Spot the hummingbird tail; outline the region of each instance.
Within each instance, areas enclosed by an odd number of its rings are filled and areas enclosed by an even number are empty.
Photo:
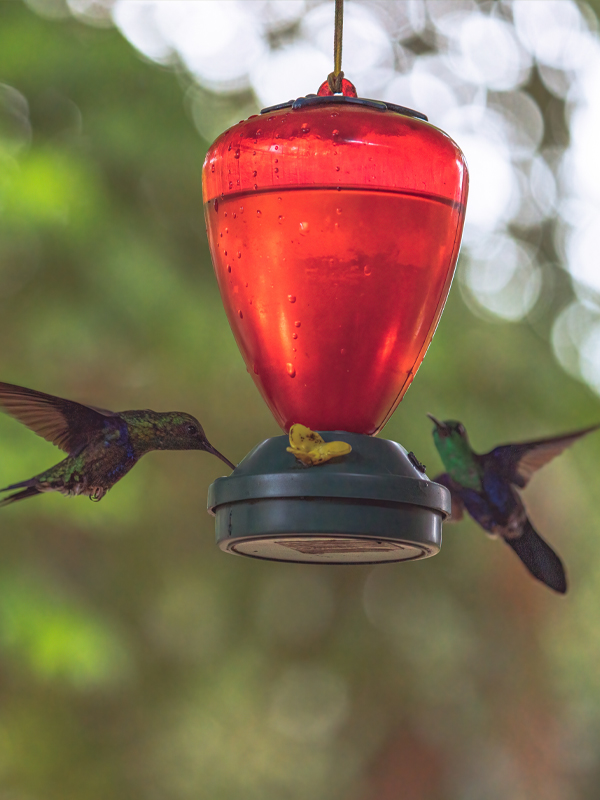
[[[518,538],[505,540],[519,557],[526,567],[534,577],[558,593],[563,594],[567,592],[567,582],[564,567],[559,557],[534,529],[528,519],[524,526],[523,534]]]
[[[32,497],[41,493],[38,488],[34,486],[30,486],[22,491],[9,496],[2,500],[0,500],[0,507],[5,506],[17,501]],[[12,488],[11,486],[6,488]]]

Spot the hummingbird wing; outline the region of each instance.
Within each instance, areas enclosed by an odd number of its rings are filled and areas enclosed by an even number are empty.
[[[561,453],[576,441],[587,434],[599,429],[600,425],[596,425],[575,432],[555,437],[520,443],[499,446],[486,454],[479,456],[484,470],[490,469],[498,473],[507,480],[521,488],[525,487],[535,472]]]
[[[78,453],[96,433],[102,431],[107,416],[117,416],[112,412],[94,408],[23,387],[0,382],[0,408],[14,417],[39,435],[71,455]]]
[[[564,567],[560,558],[554,551],[534,529],[529,520],[525,521],[522,535],[517,538],[503,538],[519,557],[525,566],[534,577],[558,593],[564,594],[567,590],[567,582]]]
[[[437,476],[432,481],[448,488],[451,494],[451,517],[446,520],[448,522],[455,522],[460,520],[463,518],[465,506],[460,493],[461,486],[452,479],[448,473],[444,473]]]

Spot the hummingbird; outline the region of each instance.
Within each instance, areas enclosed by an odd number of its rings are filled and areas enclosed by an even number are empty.
[[[67,453],[67,458],[49,469],[29,479],[3,488],[0,492],[22,489],[0,501],[2,506],[46,492],[56,491],[66,496],[84,495],[95,501],[101,500],[108,490],[124,477],[143,455],[154,450],[202,450],[217,456],[233,470],[234,465],[210,444],[199,421],[189,414],[178,412],[156,412],[149,410],[133,410],[116,413],[14,385],[0,382],[0,408]]]
[[[568,588],[562,560],[535,530],[530,521],[518,490],[525,488],[535,472],[579,439],[600,427],[596,425],[574,432],[554,437],[499,446],[484,455],[473,452],[463,424],[454,420],[439,421],[429,413],[428,416],[434,423],[433,439],[447,472],[437,476],[434,481],[447,487],[451,493],[451,521],[461,520],[464,510],[492,537],[501,537],[513,550],[534,577],[558,593],[564,594]]]

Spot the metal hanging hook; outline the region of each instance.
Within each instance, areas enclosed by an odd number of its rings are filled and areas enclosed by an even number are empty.
[[[343,0],[335,0],[335,15],[334,38],[334,71],[328,75],[327,82],[332,93],[342,93],[342,82],[344,74],[341,68],[342,60],[343,21]]]

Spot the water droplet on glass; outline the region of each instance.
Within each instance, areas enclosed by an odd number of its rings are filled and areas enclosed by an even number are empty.
[[[294,322],[295,327],[300,328],[301,326],[301,322],[299,321],[295,321],[295,324]]]
[[[259,218],[261,215],[261,211],[259,210],[257,210],[256,214]]]
[[[287,363],[286,368],[288,375],[292,378],[294,378],[296,374],[296,371],[293,364],[291,363]]]
[[[240,309],[238,312],[240,319],[243,319],[243,313]]]
[[[288,294],[288,301],[293,304],[294,303],[296,302],[296,296],[290,294],[289,296]]]
[[[363,271],[364,271],[365,276],[370,276],[371,274],[371,270],[370,266],[365,266]]]

